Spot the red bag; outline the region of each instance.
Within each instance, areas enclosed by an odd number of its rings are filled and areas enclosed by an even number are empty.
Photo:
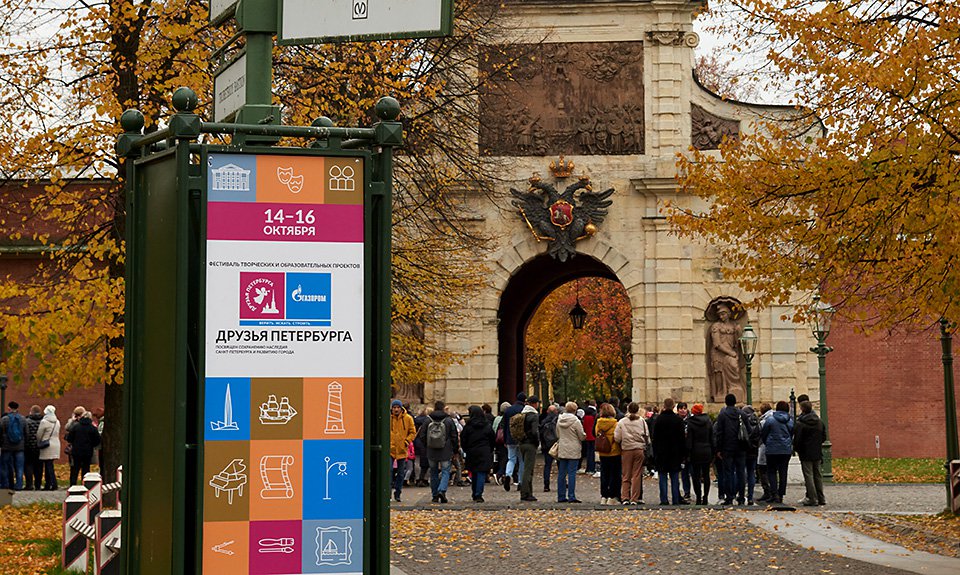
[[[497,446],[505,445],[504,429],[501,427],[496,430],[496,437],[495,441]]]

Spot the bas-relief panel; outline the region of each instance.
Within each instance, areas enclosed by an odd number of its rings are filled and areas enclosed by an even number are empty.
[[[489,80],[481,91],[480,126],[479,140],[481,152],[488,155],[533,156],[560,154],[575,155],[617,155],[644,153],[643,76],[643,42],[619,42],[614,43],[563,43],[490,49],[489,56],[481,66],[481,72]]]

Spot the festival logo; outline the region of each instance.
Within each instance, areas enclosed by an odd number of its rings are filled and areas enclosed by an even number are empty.
[[[283,273],[272,273],[240,272],[240,319],[262,319],[269,320],[283,318],[285,302],[284,293],[285,285]]]

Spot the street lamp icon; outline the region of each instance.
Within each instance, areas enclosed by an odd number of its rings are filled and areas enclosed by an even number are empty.
[[[342,461],[335,462],[331,463],[331,459],[328,455],[324,460],[326,465],[325,470],[325,492],[323,500],[329,500],[333,499],[329,495],[329,482],[331,471],[336,467],[338,476],[347,476],[347,463]]]

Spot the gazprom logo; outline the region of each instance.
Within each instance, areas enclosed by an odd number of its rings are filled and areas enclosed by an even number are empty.
[[[326,302],[328,297],[326,294],[304,294],[302,286],[298,284],[296,288],[291,293],[291,300],[295,302]]]
[[[286,300],[286,319],[298,325],[332,326],[332,286],[330,273],[288,272],[286,276],[286,284],[288,288]]]

